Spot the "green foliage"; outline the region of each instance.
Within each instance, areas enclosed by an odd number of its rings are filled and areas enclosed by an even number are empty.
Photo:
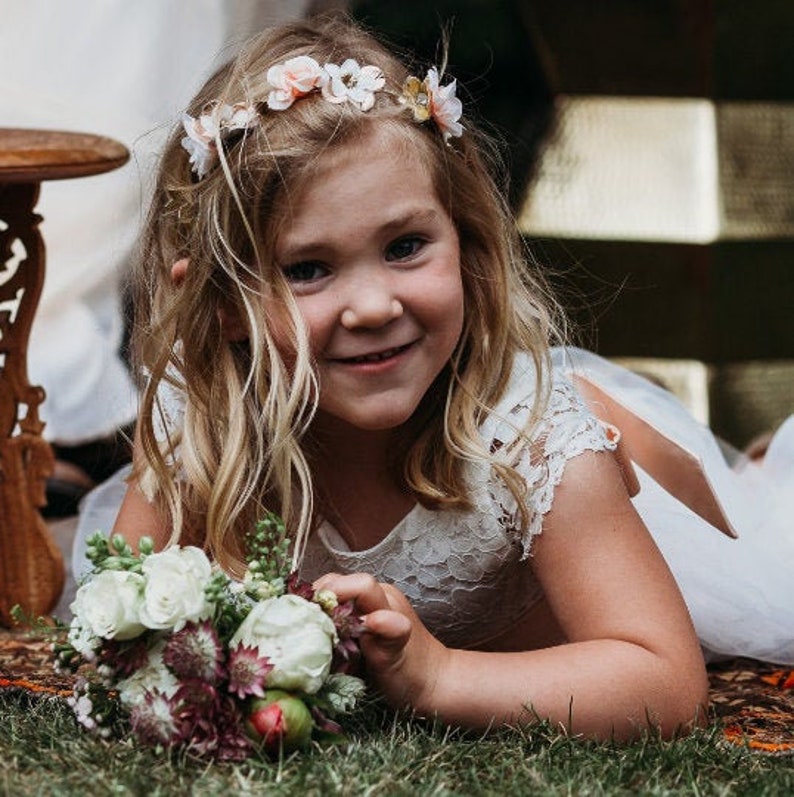
[[[349,742],[322,748],[318,746],[274,762],[254,758],[240,764],[211,765],[186,755],[168,755],[135,745],[132,740],[104,742],[80,732],[66,704],[56,700],[32,701],[19,694],[1,693],[0,706],[0,795],[90,795],[207,796],[220,794],[263,795],[435,795],[778,795],[794,793],[794,758],[765,757],[721,742],[718,728],[714,727],[670,743],[651,735],[631,745],[583,742],[544,725],[483,735],[452,731],[438,725],[397,716],[373,702],[351,715],[346,725]]]
[[[249,535],[246,541],[247,551],[248,570],[256,580],[265,582],[286,581],[290,573],[289,542],[282,519],[274,513],[268,513],[265,518],[257,522],[255,529]]]
[[[148,537],[142,537],[138,543],[138,553],[134,552],[123,536],[116,534],[109,539],[100,530],[87,539],[86,556],[92,564],[95,573],[107,570],[122,570],[140,573],[142,561],[153,552],[153,541]]]

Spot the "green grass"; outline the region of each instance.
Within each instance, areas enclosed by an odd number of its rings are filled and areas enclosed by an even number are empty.
[[[6,694],[0,697],[0,795],[128,795],[277,795],[598,795],[602,794],[783,795],[794,794],[794,758],[770,758],[722,742],[716,726],[672,743],[650,737],[631,745],[585,743],[544,727],[476,736],[398,717],[376,705],[367,706],[348,720],[349,742],[343,745],[312,749],[277,762],[250,760],[242,764],[210,764],[185,756],[169,756],[138,747],[129,739],[104,743],[83,733],[76,725],[68,708],[60,700],[32,700],[22,694]]]

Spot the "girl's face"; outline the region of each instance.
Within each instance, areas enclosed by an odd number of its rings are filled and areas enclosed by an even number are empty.
[[[374,134],[363,141],[324,155],[307,187],[291,197],[291,210],[276,241],[276,259],[291,287],[308,330],[320,383],[319,411],[315,423],[340,422],[367,431],[392,429],[407,421],[453,353],[462,331],[464,304],[457,231],[435,193],[428,171],[417,156],[411,157],[404,142]]]

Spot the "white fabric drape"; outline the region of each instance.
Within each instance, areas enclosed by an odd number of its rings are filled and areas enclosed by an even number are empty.
[[[110,136],[124,143],[133,153],[130,162],[115,172],[99,176],[43,184],[38,211],[45,217],[41,227],[47,251],[47,277],[29,348],[30,382],[43,385],[49,396],[41,408],[47,438],[66,445],[104,436],[135,417],[136,396],[129,374],[117,354],[122,331],[119,284],[133,254],[158,154],[171,126],[205,78],[250,35],[266,25],[305,14],[311,0],[25,0],[0,0],[0,126],[73,130]]]

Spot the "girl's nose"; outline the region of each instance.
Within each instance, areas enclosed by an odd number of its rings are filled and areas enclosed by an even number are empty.
[[[361,327],[374,328],[386,325],[403,314],[403,307],[390,288],[387,280],[379,280],[373,277],[365,281],[357,281],[349,286],[346,298],[345,306],[341,314],[341,323],[345,328],[350,329]]]

